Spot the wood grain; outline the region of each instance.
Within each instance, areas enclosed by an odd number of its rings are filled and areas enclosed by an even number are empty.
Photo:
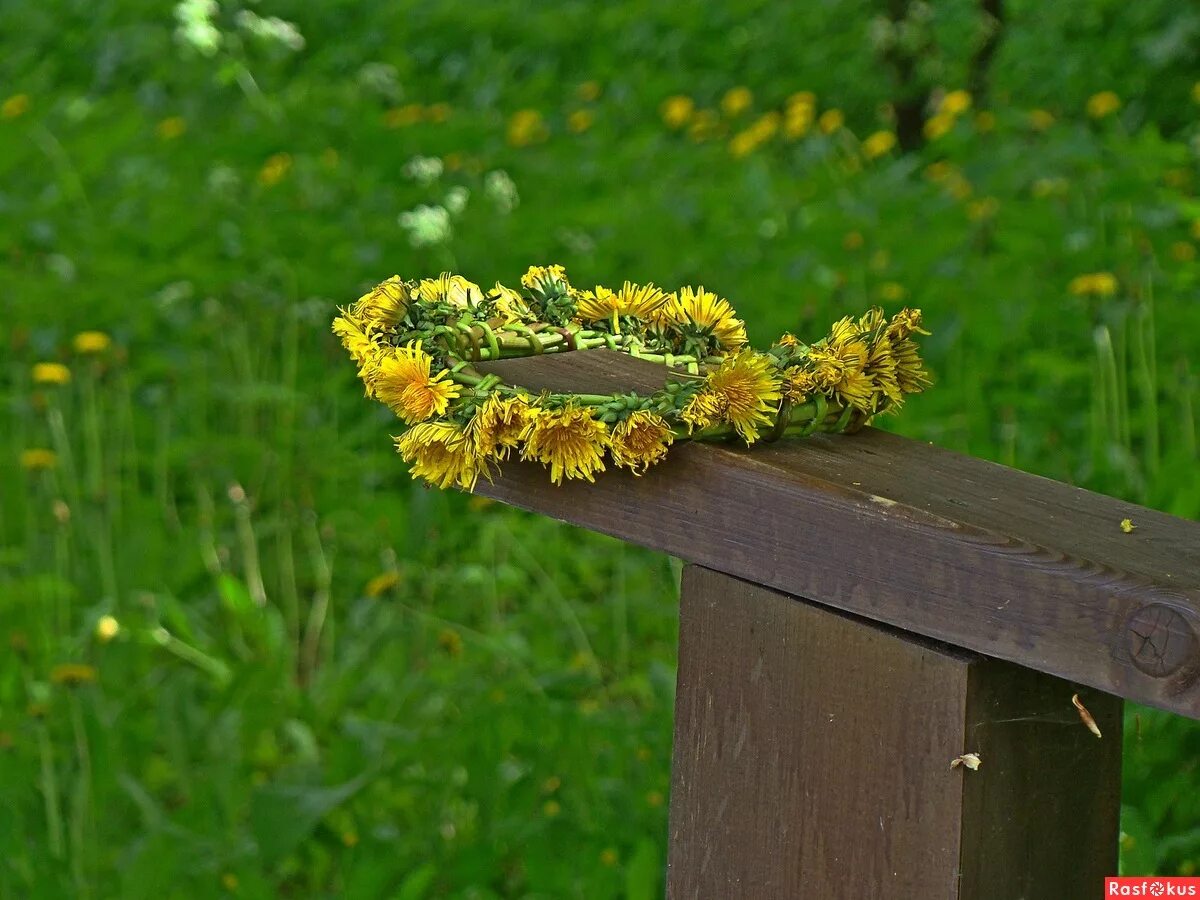
[[[771,900],[775,898],[971,900],[1050,900],[1101,896],[1104,875],[1115,873],[1119,809],[1121,700],[1091,691],[1086,700],[1107,733],[1099,742],[1082,725],[1070,699],[1074,687],[1058,679],[910,636],[699,567],[688,567],[683,583],[671,806],[668,895],[673,900]],[[951,759],[975,751],[984,761],[978,772],[949,767]]]
[[[1193,717],[1200,715],[1200,525],[1094,493],[869,428],[853,436],[817,436],[746,449],[729,445],[681,444],[661,466],[638,478],[624,471],[606,473],[593,484],[574,482],[555,489],[540,466],[509,462],[494,483],[479,482],[478,493],[679,556],[687,560],[913,632]],[[601,350],[484,364],[480,367],[533,389],[608,391],[655,388],[664,380],[662,367]],[[1138,530],[1125,535],[1118,523],[1133,518]]]

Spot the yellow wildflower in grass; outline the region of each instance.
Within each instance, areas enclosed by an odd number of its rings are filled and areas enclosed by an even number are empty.
[[[65,663],[56,666],[51,669],[49,677],[52,684],[67,686],[75,686],[95,682],[97,678],[97,670],[91,665],[75,663]]]
[[[882,283],[879,287],[879,295],[882,300],[889,302],[898,302],[903,300],[907,295],[907,291],[905,287],[897,282],[893,281],[889,281]]]
[[[76,353],[83,355],[90,354],[99,354],[108,350],[111,345],[111,339],[106,333],[98,331],[86,331],[76,334],[73,340],[73,347]]]
[[[400,574],[394,570],[389,570],[372,577],[365,586],[364,592],[367,597],[376,598],[390,591],[400,583]]]
[[[379,363],[373,384],[375,395],[408,424],[416,424],[445,413],[452,401],[461,395],[460,387],[452,381],[449,372],[441,371],[431,375],[432,356],[423,350],[419,340],[397,349],[394,356],[385,358]]]
[[[844,125],[844,115],[839,109],[831,108],[822,113],[818,120],[818,126],[823,133],[827,134],[831,134],[841,129]]]
[[[1170,248],[1170,254],[1173,260],[1180,262],[1187,262],[1196,258],[1196,249],[1194,245],[1187,241],[1175,241]]]
[[[547,800],[543,806],[543,812],[546,817],[551,818],[557,817],[561,812],[561,804],[555,800]]]
[[[424,107],[420,104],[409,104],[404,106],[391,109],[384,113],[383,120],[386,127],[391,128],[407,127],[422,121],[425,114]]]
[[[810,131],[815,114],[813,106],[789,106],[784,117],[783,129],[785,138],[792,140],[799,139]]]
[[[748,445],[758,439],[760,428],[773,424],[782,396],[780,375],[769,356],[747,349],[724,360],[708,377],[703,388],[687,402],[679,416],[693,429],[705,429],[722,422],[731,425]]]
[[[438,646],[450,656],[456,658],[462,655],[463,649],[463,640],[461,635],[457,630],[450,628],[444,628],[439,632],[437,640]]]
[[[483,300],[483,293],[480,286],[460,275],[443,273],[435,279],[423,279],[417,284],[416,292],[421,300],[428,303],[446,303],[452,306],[463,308],[471,308],[477,306]]]
[[[668,295],[652,283],[641,285],[626,281],[620,290],[614,292],[604,286],[597,286],[594,291],[586,291],[579,295],[576,304],[576,317],[583,321],[612,321],[615,332],[619,333],[619,317],[628,316],[649,321],[658,319],[669,301]]]
[[[747,129],[735,134],[730,141],[728,147],[730,154],[737,159],[743,158],[753,152],[760,145],[761,140],[753,130]]]
[[[32,378],[34,383],[40,385],[67,385],[71,379],[71,373],[67,366],[54,362],[42,362],[34,365],[32,369]]]
[[[897,141],[896,135],[892,131],[882,130],[873,133],[862,142],[862,149],[864,156],[868,159],[875,159],[891,152],[896,145]]]
[[[981,111],[975,116],[974,123],[976,128],[982,133],[988,133],[994,130],[996,123],[996,117],[994,113],[990,111]]]
[[[713,335],[724,350],[740,350],[748,341],[744,322],[738,318],[732,305],[725,299],[702,287],[683,287],[662,309],[662,321],[681,326],[694,325]]]
[[[397,450],[405,461],[410,464],[413,478],[420,478],[443,489],[455,486],[471,491],[481,471],[481,463],[474,445],[467,434],[457,425],[446,422],[426,422],[414,426],[395,440]]]
[[[1117,94],[1109,89],[1094,94],[1089,97],[1086,104],[1087,113],[1091,118],[1099,120],[1107,117],[1119,110],[1121,106],[1121,101]]]
[[[985,197],[973,201],[967,204],[967,213],[968,219],[974,222],[986,221],[994,218],[999,208],[999,201],[993,197]]]
[[[186,120],[180,116],[171,116],[158,122],[155,128],[155,132],[158,138],[163,141],[169,141],[177,139],[185,133],[187,129]]]
[[[58,458],[55,451],[45,448],[31,448],[23,451],[20,455],[20,466],[27,471],[42,471],[56,468]]]
[[[282,152],[270,156],[261,167],[257,177],[259,184],[265,187],[272,187],[284,179],[290,171],[292,166],[292,158],[290,154]]]
[[[648,410],[636,410],[612,428],[609,441],[609,448],[613,461],[616,465],[629,468],[637,475],[643,474],[650,466],[658,463],[665,457],[674,437],[670,427],[662,417]]]
[[[815,109],[816,103],[816,95],[810,91],[799,91],[789,95],[786,101],[786,106],[789,110],[795,108],[802,108]]]
[[[693,141],[699,143],[714,139],[724,134],[724,127],[718,114],[713,110],[698,110],[690,121],[688,128],[688,137]]]
[[[1046,131],[1055,123],[1055,117],[1049,111],[1042,109],[1034,109],[1028,113],[1028,120],[1030,127],[1038,131]]]
[[[938,113],[952,117],[957,117],[968,111],[972,105],[972,96],[967,90],[959,89],[946,93],[938,105]]]
[[[844,235],[842,243],[843,248],[849,251],[855,251],[862,248],[865,240],[861,232],[854,230]]]
[[[522,433],[537,412],[524,395],[505,396],[493,391],[475,413],[467,428],[468,436],[472,439],[481,458],[503,460],[508,458],[510,450],[519,446]]]
[[[753,132],[764,142],[774,137],[778,132],[780,127],[781,117],[779,112],[773,110],[765,113],[757,119],[750,127]]]
[[[240,886],[240,881],[237,875],[231,872],[224,872],[220,878],[221,886],[227,891],[232,893],[237,892]]]
[[[749,109],[753,102],[753,94],[747,87],[739,86],[727,90],[721,99],[720,106],[723,113],[730,118],[736,118]]]
[[[506,134],[507,140],[511,146],[520,148],[535,143],[543,141],[548,137],[548,130],[540,112],[533,109],[521,109],[512,114],[508,122]]]
[[[876,404],[876,388],[866,368],[870,355],[870,348],[859,330],[857,323],[850,317],[845,317],[834,325],[828,338],[810,352],[809,359],[813,362],[816,379],[823,389],[831,391],[843,402],[863,411],[872,412]]]
[[[97,640],[104,644],[109,643],[119,635],[121,628],[119,621],[113,615],[105,615],[100,617],[97,621],[94,629],[94,633]]]
[[[578,134],[583,133],[590,129],[594,122],[594,115],[590,110],[582,109],[573,111],[569,116],[567,122],[569,130],[573,133]]]
[[[551,482],[561,484],[563,478],[583,478],[593,483],[595,473],[604,470],[603,454],[608,444],[608,433],[605,424],[595,418],[590,408],[576,405],[572,402],[557,410],[537,409],[521,435],[524,446],[521,458],[535,460],[551,468]]]
[[[939,112],[925,122],[923,128],[923,133],[927,140],[935,141],[952,131],[957,121],[954,116]]]
[[[0,118],[6,119],[14,119],[26,113],[30,107],[30,99],[28,95],[24,93],[18,93],[7,98],[0,107]]]
[[[435,123],[442,123],[448,120],[452,113],[452,109],[448,103],[442,102],[431,104],[426,110],[426,114],[429,121]]]
[[[1082,274],[1072,279],[1068,286],[1068,291],[1072,294],[1078,296],[1092,296],[1105,297],[1114,295],[1118,289],[1118,281],[1111,272],[1099,272]]]
[[[355,362],[361,367],[367,364],[378,351],[377,347],[370,338],[368,330],[358,318],[347,310],[341,310],[343,315],[335,318],[332,324],[332,332],[339,337],[343,346]]]
[[[588,80],[578,85],[576,89],[576,97],[583,102],[593,102],[601,95],[601,86],[596,80]]]
[[[358,299],[352,307],[353,315],[361,321],[368,330],[392,328],[397,325],[407,312],[408,305],[412,299],[408,286],[398,275],[394,275],[376,286]]]
[[[660,105],[659,111],[663,122],[670,128],[674,130],[680,129],[690,121],[695,110],[695,105],[693,99],[685,95],[674,95],[665,99]]]
[[[600,861],[602,865],[610,868],[616,866],[619,861],[619,855],[615,848],[610,847],[602,851],[600,855]]]

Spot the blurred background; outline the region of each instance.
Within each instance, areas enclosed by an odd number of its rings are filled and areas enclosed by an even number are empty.
[[[836,318],[872,305],[923,307],[936,386],[883,427],[1188,517],[1200,516],[1199,10],[1173,1],[889,0],[493,3],[263,0],[8,0],[0,13],[0,684],[0,897],[651,898],[662,894],[676,634],[677,562],[468,497],[415,487],[392,450],[390,413],[366,400],[328,326],[335,309],[384,277],[458,271],[483,284],[514,282],[529,264],[563,263],[577,285],[651,280],[668,287],[699,282],[731,298],[760,346],[785,329],[816,337]],[[1200,863],[1200,727],[1131,705],[1126,731],[1122,866],[1127,873],[1192,874]]]

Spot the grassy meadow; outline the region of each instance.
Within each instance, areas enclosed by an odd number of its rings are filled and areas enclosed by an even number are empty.
[[[871,306],[923,308],[934,387],[882,427],[1191,518],[1200,517],[1200,82],[1200,18],[1172,2],[830,3],[488,3],[82,0],[11,0],[0,12],[0,786],[0,898],[652,898],[663,892],[679,563],[484,501],[414,485],[391,446],[398,424],[363,392],[328,325],[336,309],[385,277],[459,272],[482,284],[515,282],[529,264],[563,263],[576,284],[651,281],[669,288],[699,282],[731,299],[760,347],[784,330],[816,337],[836,318]],[[1132,706],[1126,731],[1122,866],[1127,873],[1189,874],[1200,868],[1200,730],[1195,723]]]

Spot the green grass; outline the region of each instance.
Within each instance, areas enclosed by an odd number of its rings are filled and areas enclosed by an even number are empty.
[[[895,91],[861,36],[876,8],[866,1],[793,8],[748,0],[721,5],[557,4],[532,14],[523,4],[265,4],[257,12],[296,20],[308,43],[297,53],[245,41],[207,59],[176,45],[170,8],[134,0],[9,4],[0,93],[29,95],[28,110],[0,121],[0,396],[0,638],[0,897],[651,897],[662,891],[679,569],[666,558],[502,508],[415,487],[390,447],[396,423],[365,399],[327,326],[335,308],[383,277],[455,269],[480,282],[514,281],[529,263],[563,262],[576,282],[701,282],[732,298],[760,346],[786,328],[808,336],[872,303],[921,305],[934,334],[925,342],[937,383],[886,428],[1193,518],[1200,517],[1197,417],[1200,337],[1197,173],[1188,20],[1169,3],[1015,4],[992,82],[994,131],[965,114],[951,133],[914,152],[863,162],[859,139],[889,124],[877,107]],[[1126,735],[1125,870],[1170,874],[1200,866],[1199,734],[1193,722],[1133,709]],[[846,130],[770,141],[742,159],[731,156],[727,138],[805,88],[846,113]],[[722,139],[696,142],[662,124],[659,103],[680,92],[713,109],[730,86],[752,88],[755,106]],[[955,89],[966,81],[975,7],[951,2],[934,15],[927,86]],[[448,243],[414,248],[396,217],[461,185],[472,193]],[[547,139],[520,148],[505,140],[510,114],[527,107],[543,115]],[[447,102],[448,120],[399,127],[390,109]],[[459,165],[426,186],[402,172],[417,154]],[[92,328],[112,334],[115,346],[97,358],[72,352],[73,335]],[[1084,114],[1088,95],[1107,88],[1122,95],[1122,110],[1098,122]],[[74,377],[62,388],[32,385],[33,364],[65,361]],[[1099,271],[1116,277],[1111,296],[1073,295],[1072,279]],[[521,202],[510,212],[484,186],[497,169],[513,177]],[[56,665],[91,664],[95,683],[54,684]],[[55,449],[57,466],[34,473],[18,465],[27,448]],[[106,643],[94,631],[101,616],[116,616],[121,633]],[[590,110],[591,128],[573,134],[568,116]],[[1030,127],[1032,108],[1054,113],[1048,130]],[[218,20],[231,34],[235,3]]]

